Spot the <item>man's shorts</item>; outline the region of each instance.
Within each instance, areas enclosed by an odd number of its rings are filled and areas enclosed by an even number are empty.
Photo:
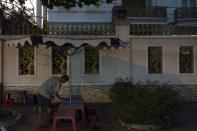
[[[38,95],[38,106],[43,108],[45,110],[48,108],[50,108],[52,104],[50,99],[47,98],[39,94]]]

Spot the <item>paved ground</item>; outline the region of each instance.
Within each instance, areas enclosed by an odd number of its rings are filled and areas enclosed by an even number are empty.
[[[183,110],[178,113],[177,114],[175,123],[171,129],[167,129],[157,130],[158,131],[197,131],[197,102],[188,102],[184,104]],[[99,119],[101,126],[100,131],[128,131],[128,129],[124,127],[120,126],[120,124],[119,124],[115,114],[114,115],[113,108],[108,104],[95,104],[92,106],[95,106]],[[19,106],[9,107],[8,109],[14,110],[12,109],[14,109],[24,114],[23,120],[21,122],[17,127],[11,129],[10,131],[37,131],[37,126],[39,123],[39,121],[38,116],[36,112],[33,112],[33,108],[36,106],[29,106],[25,105],[27,106]],[[67,131],[71,130],[70,123],[67,122],[66,126],[65,127],[65,122],[61,122],[60,125],[61,128],[58,129],[58,131]],[[88,131],[83,124],[79,122],[78,127],[78,131]],[[131,129],[131,131],[137,131],[139,130]],[[150,130],[145,130],[148,131]]]

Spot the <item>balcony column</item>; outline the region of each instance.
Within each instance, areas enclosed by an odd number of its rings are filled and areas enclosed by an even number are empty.
[[[124,18],[117,18],[112,20],[112,22],[115,26],[115,30],[116,36],[117,37],[122,41],[128,43],[129,48],[122,49],[122,51],[120,48],[120,52],[128,52],[126,57],[129,61],[128,64],[129,68],[128,66],[129,70],[128,75],[130,79],[131,82],[132,80],[132,64],[131,49],[130,34],[130,22],[126,17]],[[122,76],[117,72],[115,76],[115,78]],[[116,66],[116,62],[114,63],[115,67],[116,72],[117,71],[119,70]]]
[[[36,7],[36,21],[39,27],[41,27],[42,23],[42,8],[41,1],[39,0],[37,0]]]
[[[118,18],[120,19],[115,19],[111,22],[115,25],[116,35],[119,39],[120,39],[125,42],[129,42],[130,41],[129,37],[130,33],[130,23],[128,19],[126,18],[122,18],[124,19]]]

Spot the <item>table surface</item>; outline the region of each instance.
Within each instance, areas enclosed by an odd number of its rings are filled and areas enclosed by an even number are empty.
[[[84,104],[84,103],[83,99],[77,98],[72,98],[71,101],[68,99],[63,100],[62,104],[66,104],[79,105]],[[71,102],[71,103],[70,104],[70,102]]]

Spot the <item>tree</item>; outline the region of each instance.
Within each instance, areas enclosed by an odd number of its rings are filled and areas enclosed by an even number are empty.
[[[15,15],[19,15],[22,16],[32,22],[33,22],[35,17],[33,4],[32,4],[32,0],[0,0],[0,12],[3,12],[3,14],[6,18],[7,17]],[[69,9],[77,6],[81,8],[82,7],[85,5],[91,5],[98,6],[104,1],[102,0],[41,0],[42,4],[48,8],[51,9],[53,9],[54,6],[58,6],[56,7],[62,6],[66,8],[64,9]],[[26,2],[29,1],[31,3],[33,8],[28,8],[25,6],[25,2]],[[116,0],[104,0],[108,3],[110,3],[114,1]]]
[[[51,9],[55,6],[62,6],[66,8],[67,9],[78,6],[79,7],[81,8],[82,7],[85,5],[91,5],[98,6],[104,1],[102,0],[41,0],[42,4],[48,8]],[[17,2],[20,6],[25,8],[25,6],[24,6],[26,1],[29,1],[27,0],[0,0],[0,4],[2,5],[3,1],[6,2],[10,2],[12,3]],[[106,0],[107,3],[111,3],[116,0]]]
[[[64,9],[67,9],[78,6],[79,7],[81,8],[82,7],[85,5],[91,5],[98,6],[104,1],[102,0],[41,0],[43,5],[50,9],[51,9],[55,6],[62,6],[66,8]],[[106,0],[107,3],[110,3],[114,1],[115,0]]]
[[[0,26],[1,32],[2,34],[13,33],[17,30],[19,29],[19,27],[31,26],[35,25],[35,20],[34,7],[29,8],[25,6],[25,2],[30,1],[30,2],[33,0],[0,0]]]
[[[34,14],[34,7],[31,8],[28,8],[25,6],[25,2],[28,1],[28,0],[0,0],[0,10],[2,12],[2,15],[3,15],[3,19],[9,19],[10,16],[16,16],[19,15],[29,20],[29,21],[31,21],[31,22],[34,21],[34,16],[36,15]],[[31,2],[31,0],[29,0]]]

